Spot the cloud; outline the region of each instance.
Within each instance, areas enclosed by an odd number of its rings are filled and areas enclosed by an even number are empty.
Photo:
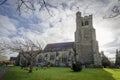
[[[0,36],[8,36],[12,34],[15,34],[16,32],[16,27],[12,21],[11,19],[6,16],[4,16],[0,15]]]
[[[30,11],[29,10],[27,14],[25,11],[25,8],[22,8],[23,11],[20,17],[16,11],[16,5],[12,7],[13,6],[10,6],[15,4],[13,1],[9,2],[1,8],[0,6],[0,10],[0,33],[1,33],[0,36],[2,36],[2,39],[17,39],[25,37],[32,39],[37,39],[41,40],[41,39],[47,43],[74,41],[74,33],[76,29],[76,25],[75,20],[76,16],[75,16],[78,9],[77,7],[79,7],[79,9],[82,13],[82,16],[93,14],[93,24],[96,30],[97,35],[97,39],[99,42],[100,47],[100,51],[103,49],[108,56],[108,53],[114,53],[115,50],[113,49],[119,48],[119,44],[120,36],[119,38],[120,33],[120,29],[119,24],[120,24],[119,20],[120,18],[118,17],[111,19],[103,19],[104,14],[105,15],[109,15],[111,9],[111,5],[112,6],[116,4],[116,1],[112,0],[59,0],[61,1],[55,0],[46,0],[48,9],[49,9],[52,15],[51,17],[43,5],[43,9],[39,9],[40,7],[38,3],[35,3],[36,10],[34,12]],[[8,26],[9,24],[9,28]]]

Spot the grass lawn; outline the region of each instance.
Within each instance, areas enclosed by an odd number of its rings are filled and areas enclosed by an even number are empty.
[[[34,72],[32,73],[27,73],[29,72],[25,70],[21,70],[20,67],[11,67],[11,68],[3,79],[4,80],[120,80],[120,70],[115,69],[111,70],[113,69],[84,69],[80,72],[74,72],[69,68],[59,68],[53,67],[46,69],[34,70]]]
[[[120,80],[120,69],[106,69],[104,70],[112,74],[112,77],[116,80]]]

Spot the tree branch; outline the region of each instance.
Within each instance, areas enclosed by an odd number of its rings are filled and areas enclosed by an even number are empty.
[[[46,9],[50,16],[52,16],[52,15],[47,7],[45,0],[43,0],[43,3]]]
[[[0,5],[2,5],[8,0],[2,0],[4,1],[0,1]]]

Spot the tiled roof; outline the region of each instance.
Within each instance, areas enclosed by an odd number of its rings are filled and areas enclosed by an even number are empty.
[[[10,57],[10,61],[15,60],[16,60],[16,57]]]
[[[59,51],[68,49],[73,48],[74,44],[74,42],[66,42],[62,43],[57,43],[49,44],[45,47],[44,51],[47,52],[55,51]]]

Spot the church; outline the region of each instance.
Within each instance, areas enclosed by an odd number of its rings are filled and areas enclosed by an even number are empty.
[[[51,44],[47,44],[47,46],[45,48],[43,53],[37,56],[37,63],[41,63],[45,61],[49,61],[53,66],[69,66],[71,65],[74,58],[73,59],[75,52],[74,54],[73,48],[77,49],[76,50],[77,60],[86,66],[101,66],[101,57],[99,51],[98,43],[96,39],[96,34],[95,30],[93,26],[92,19],[92,15],[82,17],[81,14],[82,13],[78,11],[76,14],[76,24],[75,41],[73,42],[55,43]]]
[[[74,61],[74,56],[76,53],[76,57],[77,61],[81,62],[85,67],[89,67],[100,66],[102,65],[101,60],[101,56],[99,52],[98,40],[97,42],[96,38],[96,34],[95,30],[93,26],[92,19],[92,15],[86,16],[81,16],[81,12],[78,11],[76,14],[76,30],[74,36],[75,34],[75,41],[73,42],[69,42],[57,43],[47,44],[42,53],[37,56],[35,62],[37,65],[41,65],[47,63],[45,62],[49,62],[51,66],[71,66]],[[75,51],[73,50],[74,48],[75,50]]]

